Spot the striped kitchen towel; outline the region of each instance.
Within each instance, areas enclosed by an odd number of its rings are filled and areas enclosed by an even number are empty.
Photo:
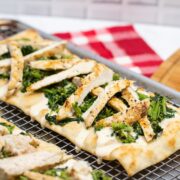
[[[118,64],[126,67],[136,72],[149,77],[151,76],[162,62],[162,60],[155,52],[142,38],[136,31],[132,25],[125,26],[117,26],[109,27],[101,29],[91,30],[79,32],[66,32],[60,33],[60,32],[53,34],[62,39],[68,40],[77,45],[87,49],[94,52],[107,59]]]

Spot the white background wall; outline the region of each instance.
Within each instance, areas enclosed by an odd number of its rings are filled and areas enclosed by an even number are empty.
[[[72,17],[83,18],[99,19],[112,20],[126,21],[130,22],[149,23],[159,24],[172,25],[180,26],[180,0],[0,0],[0,13],[21,14],[47,15],[52,16]]]

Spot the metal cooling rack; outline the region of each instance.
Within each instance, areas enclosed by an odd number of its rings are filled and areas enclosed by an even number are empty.
[[[94,156],[84,151],[76,152],[75,147],[66,139],[54,132],[45,128],[44,130],[37,122],[32,122],[29,116],[25,115],[22,111],[15,107],[0,101],[0,116],[12,122],[22,129],[32,134],[38,138],[42,139],[48,142],[54,143],[62,149],[66,150],[68,154],[73,154],[76,158],[81,159],[88,161],[91,166],[95,169],[102,169],[110,176],[115,180],[176,180],[180,179],[180,150],[165,160],[138,173],[134,176],[130,178],[128,176],[124,169],[119,164],[117,161],[104,161],[100,164],[97,163],[97,158]],[[8,34],[6,30],[4,33],[0,30],[1,35],[3,33],[3,37],[7,37],[11,35],[24,29],[26,26],[18,22],[12,27],[8,29]]]

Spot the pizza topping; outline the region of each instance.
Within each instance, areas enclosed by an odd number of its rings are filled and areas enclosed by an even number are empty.
[[[108,86],[106,86],[102,93],[101,92],[96,100],[88,110],[82,115],[83,119],[85,119],[85,123],[87,127],[91,126],[93,122],[99,113],[110,99],[118,92],[122,91],[125,88],[130,85],[130,81],[124,80],[117,80],[119,81],[114,81],[109,83]]]
[[[7,95],[8,97],[14,94],[21,86],[22,81],[23,77],[23,74],[24,62],[22,54],[20,50],[17,46],[17,44],[10,44],[9,49],[10,47],[10,52],[12,57],[11,60],[11,68],[10,79],[7,85],[8,87],[7,91]]]
[[[0,55],[0,61],[4,59],[9,59],[11,57],[10,52],[6,52],[6,53]]]
[[[0,142],[2,146],[4,151],[14,156],[31,152],[35,151],[35,150],[39,144],[38,143],[38,142],[34,140],[34,139],[29,136],[25,136],[20,134],[18,135],[6,135],[1,137]]]
[[[78,62],[79,60],[78,58],[68,59],[60,59],[52,60],[52,58],[49,60],[45,60],[47,61],[42,60],[34,61],[30,62],[30,66],[33,68],[35,68],[43,70],[61,70],[70,68]]]
[[[31,84],[36,82],[42,79],[46,76],[50,75],[54,73],[54,71],[45,71],[31,68],[30,66],[26,65],[23,72],[23,77],[22,88],[22,92],[26,92],[27,86],[28,88]]]
[[[112,180],[112,178],[108,176],[101,170],[93,170],[91,174],[92,174],[93,180]]]
[[[27,46],[22,46],[21,49],[21,51],[23,55],[24,56],[28,55],[36,51],[37,49],[34,48],[30,45],[25,45]]]
[[[162,120],[166,118],[170,118],[174,117],[175,113],[175,110],[171,109],[172,108],[167,107],[167,98],[162,96],[158,94],[155,94],[155,96],[150,98],[150,107],[148,111],[148,118],[150,121],[155,134],[157,135],[163,130],[159,124]]]
[[[62,107],[61,107],[57,117],[59,121],[67,117],[72,117],[74,112],[73,111],[73,106],[76,102],[77,103],[79,107],[83,102],[86,97],[92,89],[112,80],[113,72],[109,69],[105,67],[104,66],[104,65],[97,64],[94,68],[93,72],[82,79],[82,85],[79,87],[77,89],[74,94],[73,94],[67,99]]]
[[[53,85],[49,87],[42,89],[42,90],[44,93],[46,98],[48,98],[48,105],[51,110],[54,111],[58,112],[59,108],[59,106],[63,105],[65,101],[71,94],[75,92],[76,88],[76,85],[70,81],[68,80],[63,80],[63,81],[55,85]]]
[[[0,74],[0,79],[9,79],[10,76],[9,73],[4,73]]]
[[[126,88],[126,89],[122,91],[122,98],[127,102],[129,106],[134,106],[136,103],[137,102],[139,101],[139,98],[136,92],[132,87],[130,87]]]
[[[0,135],[5,134],[2,132],[6,131],[2,129],[6,128],[7,129],[9,134],[12,134],[15,127],[15,126],[8,124],[4,122],[0,122],[0,128]],[[3,128],[1,128],[1,127],[5,127]]]
[[[63,159],[62,153],[43,151],[35,151],[37,152],[33,152],[25,154],[24,154],[17,156],[10,157],[1,159],[0,162],[0,169],[4,171],[4,173],[8,174],[10,176],[15,176],[23,174],[26,171],[33,169],[51,165],[54,165],[62,161]]]
[[[28,87],[28,91],[34,91],[47,86],[53,84],[60,82],[63,80],[72,78],[73,77],[82,74],[87,74],[91,72],[92,72],[93,68],[95,64],[93,61],[88,61],[86,62],[81,62],[66,70],[49,76],[44,78],[41,80],[32,84]]]
[[[125,123],[119,122],[117,123],[112,123],[113,134],[117,137],[118,141],[119,140],[123,143],[132,143],[136,141],[136,137],[134,136],[133,129],[130,125],[129,125]]]

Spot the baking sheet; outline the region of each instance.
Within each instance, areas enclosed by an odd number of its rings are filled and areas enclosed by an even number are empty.
[[[104,161],[100,164],[97,163],[97,158],[94,156],[84,151],[76,152],[74,146],[67,140],[61,136],[47,129],[43,129],[37,122],[32,122],[29,116],[25,115],[22,111],[15,107],[7,104],[3,102],[0,102],[0,115],[16,124],[19,127],[27,131],[40,138],[52,143],[56,144],[63,149],[67,150],[67,152],[76,156],[77,158],[87,160],[93,168],[98,169],[102,169],[115,180],[118,179],[124,180],[129,179],[136,180],[153,179],[176,179],[180,178],[180,150],[165,160],[138,173],[132,177],[128,177],[124,169],[120,166],[118,162],[114,161],[110,162]],[[138,84],[150,90],[155,91],[166,96],[170,97],[173,102],[180,105],[180,94],[172,89],[158,83],[150,79],[146,78],[131,71],[123,67],[114,64],[97,55],[91,53],[83,49],[77,47],[69,43],[68,48],[74,53],[82,57],[92,58],[98,61],[107,65],[117,72],[118,72],[123,76],[132,79],[137,80]],[[14,34],[14,33],[32,27],[20,22],[12,21],[16,23],[16,32],[14,28],[11,33],[10,29],[8,35],[8,36]],[[54,37],[43,32],[39,31],[41,35],[45,38],[53,39],[54,40],[59,40],[58,38]]]

